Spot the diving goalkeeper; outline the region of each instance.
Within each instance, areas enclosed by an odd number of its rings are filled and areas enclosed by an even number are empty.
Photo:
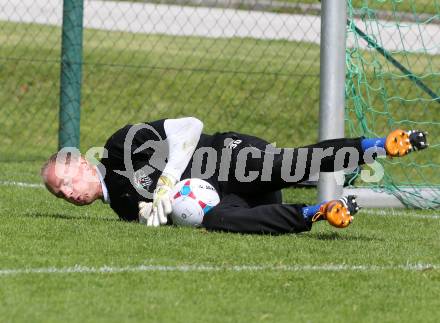
[[[42,168],[41,175],[47,189],[56,196],[77,205],[87,205],[99,199],[108,204],[123,220],[140,222],[150,226],[170,224],[171,203],[170,193],[174,185],[181,179],[196,177],[204,179],[214,186],[220,197],[220,203],[204,216],[202,226],[209,230],[248,233],[296,233],[310,230],[313,223],[325,219],[333,226],[342,228],[348,226],[359,208],[353,196],[314,205],[282,204],[281,189],[300,184],[322,172],[333,172],[372,162],[381,151],[392,157],[401,157],[415,150],[425,149],[428,145],[425,132],[396,130],[382,138],[345,138],[329,140],[298,148],[276,148],[264,140],[253,136],[232,132],[217,133],[212,135],[202,133],[203,123],[194,117],[177,119],[165,119],[152,122],[125,126],[112,135],[105,144],[105,153],[97,167],[82,156],[71,152],[61,151],[51,156]]]

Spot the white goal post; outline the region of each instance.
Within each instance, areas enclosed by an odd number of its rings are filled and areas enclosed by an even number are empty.
[[[345,72],[346,30],[347,8],[346,1],[336,0],[321,0],[321,30],[320,53],[320,101],[319,124],[319,141],[344,137]],[[342,186],[337,184],[342,182],[339,177],[344,176],[342,172],[334,173],[320,173],[318,185],[318,202],[341,197],[343,191]]]
[[[346,1],[334,0],[321,0],[321,32],[320,55],[320,101],[319,124],[319,140],[324,140],[344,137],[345,82],[346,46],[346,39],[347,5]],[[334,173],[320,173],[318,187],[318,202],[334,199],[346,195],[356,195],[360,207],[377,208],[402,207],[433,208],[439,205],[435,197],[440,196],[440,187],[398,187],[398,190],[391,192],[385,189],[364,187],[358,188],[346,188],[336,183],[344,183],[339,177],[345,176],[342,171]],[[408,204],[414,194],[418,196],[417,206]]]

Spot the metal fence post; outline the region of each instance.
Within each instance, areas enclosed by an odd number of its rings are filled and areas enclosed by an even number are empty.
[[[75,147],[79,148],[80,138],[80,111],[82,67],[83,29],[83,0],[63,0],[63,7],[62,43],[61,64],[60,101],[59,124],[59,148],[68,147]]]

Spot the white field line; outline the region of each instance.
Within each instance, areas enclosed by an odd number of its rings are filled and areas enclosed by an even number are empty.
[[[77,265],[70,267],[56,267],[5,269],[0,269],[0,276],[36,274],[90,274],[144,272],[265,272],[269,271],[286,272],[312,272],[316,271],[333,272],[346,271],[363,272],[367,272],[391,270],[414,271],[435,270],[440,270],[440,264],[418,264],[384,265],[359,265],[337,264],[324,264],[322,265],[287,265],[283,266],[269,265],[240,265],[232,266],[200,265],[178,265],[174,266],[158,265],[147,265],[116,267],[108,266],[96,267],[92,267]]]
[[[257,39],[264,39],[298,41],[309,42],[319,44],[320,38],[321,21],[320,16],[291,14],[281,14],[266,12],[218,8],[194,7],[172,5],[110,1],[84,0],[84,28],[151,34],[162,34],[180,36],[193,36],[219,38],[246,37]],[[440,45],[437,38],[440,33],[440,26],[435,24],[401,22],[397,23],[381,20],[377,20],[364,22],[355,18],[356,26],[374,36],[382,46],[391,51],[425,52],[429,54],[440,54]],[[0,20],[5,21],[43,24],[61,26],[62,20],[62,0],[0,0]],[[347,40],[348,46],[353,47],[356,42],[354,35],[350,33]],[[359,44],[360,48],[367,48],[366,42],[361,40]]]
[[[15,186],[29,188],[44,188],[44,185],[42,184],[31,183],[12,181],[0,181],[0,185],[3,186]]]

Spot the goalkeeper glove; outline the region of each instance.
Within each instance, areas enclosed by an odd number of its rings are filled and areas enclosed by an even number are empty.
[[[149,222],[152,222],[152,203],[150,202],[146,202],[142,201],[138,203],[139,211],[138,215],[139,217],[139,221],[141,224],[148,225]],[[150,219],[151,217],[151,221]]]
[[[153,197],[153,202],[139,202],[139,222],[148,226],[152,226],[156,227],[167,223],[167,216],[172,212],[171,199],[170,194],[176,182],[171,176],[162,175],[159,179],[154,192]]]

